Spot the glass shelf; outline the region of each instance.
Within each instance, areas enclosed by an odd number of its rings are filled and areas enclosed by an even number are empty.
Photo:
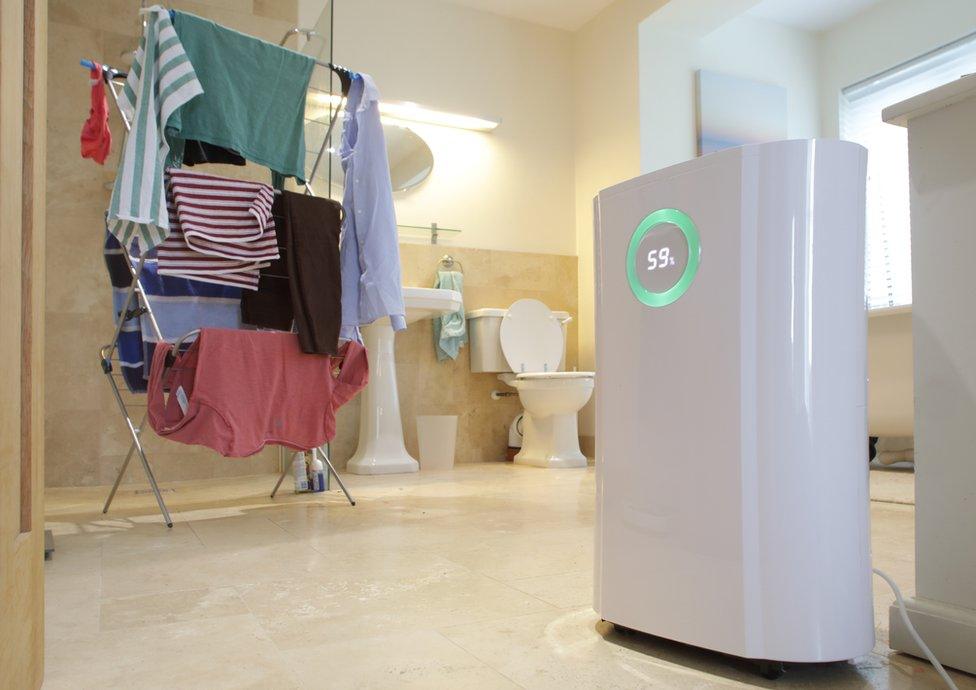
[[[442,239],[448,236],[453,239],[462,231],[460,229],[443,227],[434,223],[425,226],[417,225],[398,224],[398,231],[401,237],[407,238],[428,240],[432,245],[436,245],[439,239]]]

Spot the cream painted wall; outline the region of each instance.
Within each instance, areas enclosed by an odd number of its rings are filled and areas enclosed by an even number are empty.
[[[646,17],[664,4],[668,0],[618,0],[581,28],[574,36],[573,53],[574,96],[575,206],[576,248],[579,258],[579,365],[582,370],[592,370],[594,365],[593,197],[603,188],[636,175],[640,172],[640,121],[636,85],[638,77],[638,24]],[[594,432],[593,400],[580,415],[580,435],[591,436]]]
[[[736,16],[754,4],[753,0],[676,0],[640,24],[641,170],[648,172],[693,158],[697,154],[695,73],[699,69],[707,69],[784,86],[788,92],[788,138],[803,138],[819,136],[818,73],[818,42],[816,34],[744,15]]]
[[[461,236],[445,242],[469,247],[570,255],[576,254],[576,229],[573,212],[573,128],[572,34],[435,0],[349,0],[335,3],[334,61],[373,75],[384,99],[415,102],[436,109],[499,119],[503,123],[491,134],[431,126],[411,125],[429,144],[436,160],[431,177],[418,188],[396,195],[398,221],[404,224],[437,224],[462,230]],[[323,0],[302,0],[298,11],[304,22],[313,21],[324,6]]]

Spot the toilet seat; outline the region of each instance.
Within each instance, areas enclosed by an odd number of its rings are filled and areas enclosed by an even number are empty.
[[[499,331],[499,336],[502,352],[512,371],[518,373],[520,378],[527,374],[537,374],[556,373],[562,358],[564,344],[561,323],[544,303],[534,299],[520,299],[511,305],[502,320]]]

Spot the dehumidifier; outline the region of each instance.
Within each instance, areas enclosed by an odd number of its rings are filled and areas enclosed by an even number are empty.
[[[600,192],[595,201],[596,265],[596,357],[599,387],[596,393],[597,514],[595,608],[602,618],[620,626],[736,656],[778,662],[820,662],[848,659],[871,651],[874,641],[869,539],[866,398],[866,316],[864,290],[865,149],[833,139],[771,142],[729,149],[627,181]]]

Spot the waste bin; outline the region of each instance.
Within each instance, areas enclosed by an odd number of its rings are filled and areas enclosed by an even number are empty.
[[[449,469],[453,467],[455,450],[458,418],[456,415],[427,415],[417,417],[417,430],[421,470],[430,470]]]

